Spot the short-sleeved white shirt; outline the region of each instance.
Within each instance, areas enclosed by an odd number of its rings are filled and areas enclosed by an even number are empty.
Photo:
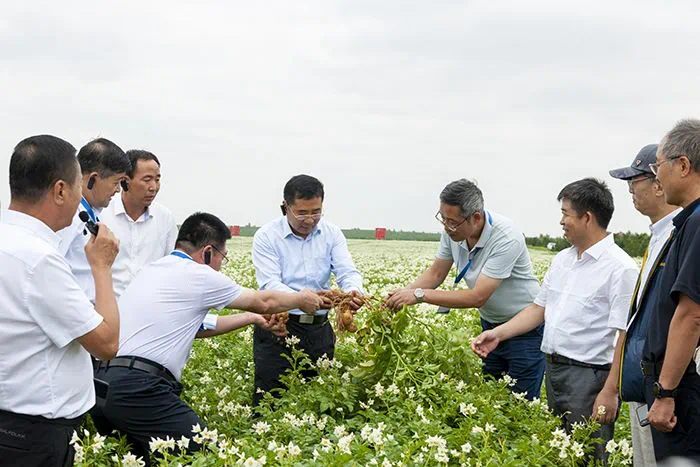
[[[131,282],[119,299],[120,319],[120,342],[118,356],[139,356],[163,365],[179,380],[188,359],[193,342],[208,311],[213,308],[220,310],[239,297],[243,290],[236,282],[206,265],[173,255],[168,255],[144,267]]]
[[[105,223],[120,241],[119,252],[112,267],[113,285],[115,294],[118,298],[140,270],[146,265],[169,254],[174,248],[178,231],[174,216],[166,207],[155,202],[135,221],[130,218],[125,210],[121,196],[114,196],[108,207],[100,213],[100,220]]]
[[[494,324],[506,322],[533,302],[539,290],[539,284],[533,272],[531,261],[524,236],[511,220],[492,211],[485,211],[486,221],[481,235],[475,246],[470,251],[466,241],[454,242],[444,231],[442,234],[437,258],[454,262],[458,274],[469,264],[464,280],[469,288],[474,288],[479,276],[483,274],[491,278],[503,281],[479,310],[481,317]]]
[[[42,416],[48,418],[75,418],[87,412],[95,403],[92,366],[89,354],[76,339],[95,329],[104,319],[96,311],[76,281],[67,262],[58,249],[59,238],[46,224],[31,216],[15,211],[6,211],[0,223],[0,340],[0,409],[14,413]]]
[[[555,256],[545,277],[540,291],[534,303],[545,308],[545,329],[541,348],[544,353],[560,355],[589,364],[603,365],[612,363],[614,348],[614,337],[617,331],[625,329],[639,270],[634,260],[615,244],[613,234],[609,235],[589,248],[578,259],[578,250],[573,247],[563,250]]]
[[[87,260],[84,248],[92,235],[85,229],[85,223],[79,217],[80,212],[86,211],[84,205],[80,204],[71,225],[57,232],[60,239],[60,244],[59,249],[61,253],[66,259],[76,280],[91,302],[95,303],[95,286],[91,268]],[[94,215],[99,216],[102,210],[93,208]]]

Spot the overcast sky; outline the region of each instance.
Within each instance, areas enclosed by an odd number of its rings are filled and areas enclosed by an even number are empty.
[[[0,161],[6,174],[13,146],[26,136],[47,133],[62,137],[78,148],[97,135],[109,138],[125,149],[142,148],[154,152],[162,161],[163,185],[158,201],[171,208],[179,222],[197,209],[212,212],[231,224],[261,224],[278,215],[284,182],[294,174],[307,173],[320,178],[326,186],[325,218],[345,228],[385,226],[394,229],[437,231],[438,192],[449,182],[460,177],[475,179],[483,190],[488,208],[514,219],[526,234],[560,233],[557,193],[566,183],[589,175],[605,179],[613,190],[616,208],[610,230],[647,231],[647,220],[634,210],[625,183],[609,178],[607,170],[630,164],[640,147],[659,140],[681,117],[700,117],[700,5],[697,1],[677,2],[618,1],[594,2],[530,1],[409,1],[189,2],[169,2],[4,2],[0,19]],[[10,186],[0,183],[0,201],[7,207]]]

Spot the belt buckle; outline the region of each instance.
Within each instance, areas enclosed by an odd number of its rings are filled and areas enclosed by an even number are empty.
[[[302,324],[313,324],[314,320],[314,315],[310,315],[305,313],[299,316],[299,322]]]

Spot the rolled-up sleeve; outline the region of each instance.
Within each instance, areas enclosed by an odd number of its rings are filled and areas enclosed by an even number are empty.
[[[268,236],[264,232],[258,231],[254,236],[252,252],[252,259],[256,272],[256,279],[260,290],[275,290],[285,292],[294,292],[294,290],[282,282],[280,257],[269,240]]]
[[[347,292],[352,291],[358,291],[364,293],[362,280],[362,276],[356,268],[353,262],[347,245],[347,241],[340,229],[334,229],[333,244],[331,251],[331,270],[336,277],[337,282],[343,290]]]

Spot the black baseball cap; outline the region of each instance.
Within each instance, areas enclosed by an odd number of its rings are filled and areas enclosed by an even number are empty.
[[[658,144],[649,144],[642,148],[637,155],[630,166],[609,171],[609,174],[614,178],[624,180],[628,180],[642,175],[646,175],[651,177],[655,177],[648,165],[656,162],[656,155]]]

